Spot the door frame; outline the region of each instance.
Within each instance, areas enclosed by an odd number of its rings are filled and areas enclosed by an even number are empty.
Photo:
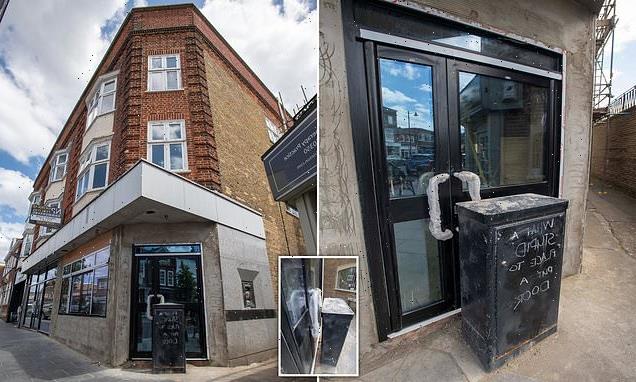
[[[385,25],[366,25],[355,17],[355,0],[342,0],[340,9],[342,18],[344,47],[344,59],[348,100],[355,166],[357,176],[358,192],[371,291],[374,308],[377,332],[379,341],[387,340],[391,333],[402,332],[405,327],[395,326],[395,314],[389,303],[389,293],[395,293],[394,272],[386,270],[390,265],[385,260],[386,246],[387,240],[381,229],[383,213],[377,203],[380,186],[375,176],[378,167],[374,160],[372,144],[374,138],[371,133],[372,115],[370,111],[368,76],[366,68],[373,52],[368,46],[379,43],[361,35],[361,31],[367,28],[386,38],[385,45],[414,50],[408,43],[414,40],[398,36],[388,25],[399,19],[387,12]],[[561,79],[550,82],[551,108],[554,112],[549,121],[554,135],[554,146],[550,148],[557,159],[554,163],[552,193],[558,196],[562,154],[561,135],[562,117],[558,118],[559,113],[563,116],[562,96],[565,84],[565,55],[561,50],[547,48],[541,44],[508,36],[503,36],[507,40],[536,47],[560,58]],[[501,36],[498,32],[459,22],[451,16],[438,11],[432,12],[392,4],[379,1],[373,1],[389,10],[398,10],[437,19],[440,21],[475,29],[477,35]],[[480,56],[460,49],[450,49],[454,54],[447,54],[448,58],[466,59],[470,61]],[[435,54],[435,48],[440,47],[432,43],[420,42],[416,51]],[[508,68],[522,72],[525,66],[497,59],[500,63],[508,66]],[[545,71],[546,76],[555,74]]]
[[[428,198],[427,194],[391,200],[388,190],[386,167],[386,155],[383,129],[380,121],[384,119],[381,107],[381,83],[378,60],[382,58],[432,67],[432,72],[435,160],[434,173],[446,172],[451,162],[449,147],[450,141],[447,116],[448,111],[446,58],[423,52],[417,52],[375,43],[365,40],[364,45],[368,91],[372,159],[375,170],[374,175],[376,182],[377,205],[379,220],[379,229],[382,239],[387,283],[394,296],[400,297],[400,289],[394,231],[392,225],[399,222],[428,218]],[[451,241],[437,241],[440,264],[440,282],[443,300],[435,302],[411,312],[403,314],[400,299],[389,296],[388,302],[392,327],[405,327],[433,317],[455,308],[458,302],[458,275],[455,271],[456,265],[456,253]],[[452,210],[450,206],[450,182],[445,182],[439,185],[439,198],[443,223],[451,222]]]
[[[135,352],[135,327],[136,307],[138,296],[138,263],[137,259],[143,257],[198,257],[198,270],[197,275],[201,284],[201,306],[202,314],[200,328],[205,333],[202,337],[203,357],[186,357],[186,360],[209,360],[208,341],[208,325],[205,292],[205,285],[203,263],[203,243],[199,242],[191,242],[189,243],[137,243],[132,245],[131,250],[132,257],[131,272],[131,281],[130,285],[131,291],[131,296],[129,314],[129,339],[128,358],[132,360],[149,360],[152,356],[150,358],[139,354]],[[199,245],[200,249],[199,254],[185,253],[135,254],[135,248],[145,246],[168,246],[170,245],[174,246],[185,245]]]

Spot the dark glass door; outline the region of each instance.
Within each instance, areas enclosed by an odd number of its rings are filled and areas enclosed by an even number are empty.
[[[458,224],[454,211],[456,202],[470,200],[468,185],[455,176],[456,172],[467,171],[476,174],[480,181],[481,198],[526,193],[557,194],[558,149],[556,139],[554,111],[558,96],[556,81],[528,74],[466,62],[456,59],[367,42],[365,46],[375,186],[388,297],[389,318],[393,331],[452,310],[459,307],[459,282],[457,278]],[[432,205],[439,205],[439,225],[430,224],[436,220]],[[437,191],[429,194],[429,188]]]
[[[201,265],[200,255],[157,256],[159,255],[143,256],[136,255],[133,282],[133,303],[131,315],[132,327],[131,354],[133,358],[150,358],[152,354],[152,305],[162,302],[183,304],[185,309],[186,343],[186,357],[191,358],[206,358],[205,328]]]
[[[377,105],[375,163],[382,181],[377,183],[378,202],[383,213],[386,258],[392,265],[393,272],[387,276],[388,285],[395,293],[389,302],[392,312],[393,325],[400,327],[417,322],[448,310],[452,307],[455,298],[452,247],[449,242],[437,240],[430,232],[429,199],[427,189],[430,181],[435,175],[449,172],[448,137],[446,106],[446,64],[443,58],[386,47],[378,46],[376,53],[376,64],[369,73],[372,80],[377,81],[376,92],[372,96],[378,99],[371,104]],[[450,183],[439,183],[437,190],[441,215],[447,222],[450,217]]]

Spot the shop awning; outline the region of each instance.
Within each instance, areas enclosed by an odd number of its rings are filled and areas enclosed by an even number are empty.
[[[46,265],[55,262],[67,252],[98,235],[122,224],[153,223],[214,222],[265,240],[263,220],[260,213],[224,195],[201,186],[189,180],[146,161],[141,160],[107,188],[24,260],[22,267],[23,272],[31,273]]]

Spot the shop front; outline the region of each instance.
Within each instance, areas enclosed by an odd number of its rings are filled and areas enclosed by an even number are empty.
[[[39,247],[24,262],[23,268],[30,276],[24,304],[23,327],[41,331],[96,360],[115,366],[130,361],[149,361],[153,359],[153,306],[160,303],[176,303],[184,306],[186,356],[188,361],[223,366],[246,364],[270,358],[276,353],[276,319],[272,281],[266,249],[262,217],[256,212],[226,197],[197,185],[142,160],[90,203]]]
[[[564,274],[577,273],[580,262],[580,239],[587,172],[572,160],[587,162],[588,148],[589,132],[585,129],[590,120],[574,114],[590,112],[591,91],[572,90],[571,80],[591,81],[591,74],[579,66],[572,68],[568,58],[591,63],[592,48],[570,36],[543,35],[522,19],[518,28],[498,24],[506,12],[495,13],[490,7],[442,2],[435,8],[420,2],[398,5],[385,1],[324,0],[321,9],[321,159],[321,254],[362,254],[361,272],[368,275],[369,293],[361,294],[362,324],[371,323],[363,332],[361,352],[374,342],[386,340],[460,312],[459,225],[456,204],[464,201],[530,193],[576,200],[566,228],[572,240],[566,244]],[[572,5],[567,25],[585,34],[593,19],[592,5]],[[546,22],[550,11],[560,15],[562,11],[548,4],[534,19]],[[511,9],[533,11],[525,2],[510,3]],[[580,178],[573,178],[568,171],[576,171]],[[577,54],[569,53],[579,43]]]

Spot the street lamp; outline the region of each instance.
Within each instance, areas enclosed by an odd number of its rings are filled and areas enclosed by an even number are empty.
[[[412,154],[411,139],[411,135],[410,116],[410,112],[411,111],[407,110],[407,124],[408,128],[409,146],[409,159],[410,159]],[[416,111],[414,113],[414,117],[417,117],[418,115]]]

